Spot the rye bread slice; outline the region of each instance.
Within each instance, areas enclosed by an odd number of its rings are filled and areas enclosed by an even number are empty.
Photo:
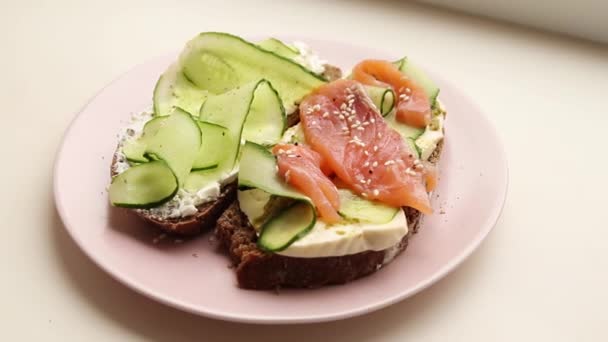
[[[222,187],[219,197],[215,200],[202,204],[197,207],[197,211],[194,215],[182,218],[160,218],[153,215],[148,210],[143,210],[125,209],[137,215],[147,222],[156,226],[168,233],[183,236],[194,236],[214,227],[219,217],[231,203],[235,202],[237,185],[236,181]],[[342,75],[340,68],[332,65],[326,64],[323,76],[330,81],[340,78]],[[289,127],[295,125],[299,120],[299,115],[297,111],[287,116],[287,123]],[[115,166],[118,161],[116,152],[111,164],[111,176],[116,177]]]
[[[238,201],[234,201],[218,220],[215,230],[215,234],[222,247],[227,251],[235,267],[238,285],[243,288],[250,289],[273,289],[282,287],[305,288],[314,288],[334,284],[343,284],[373,273],[384,266],[387,253],[394,253],[395,251],[384,250],[380,251],[367,251],[351,255],[332,257],[306,258],[299,258],[284,256],[278,254],[265,252],[257,247],[257,236],[254,229],[249,222],[245,214],[240,210]],[[410,237],[419,230],[422,219],[422,213],[412,208],[404,207],[409,227],[408,233],[401,241],[397,247],[396,254],[400,253],[407,247]],[[443,148],[443,141],[441,141],[429,159],[432,164],[437,165]]]

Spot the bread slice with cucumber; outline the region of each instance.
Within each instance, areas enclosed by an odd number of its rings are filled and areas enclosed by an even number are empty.
[[[281,137],[287,125],[292,125],[298,120],[297,101],[317,86],[341,76],[340,68],[326,64],[322,73],[317,74],[292,60],[299,56],[298,52],[276,40],[263,41],[257,45],[228,34],[211,32],[201,34],[189,42],[177,61],[161,75],[154,89],[152,112],[134,116],[132,124],[123,130],[111,167],[110,201],[115,206],[127,208],[148,222],[169,233],[191,236],[212,228],[223,211],[236,199],[236,178],[241,141],[251,141],[264,145],[272,145]],[[280,47],[279,52],[271,51]]]

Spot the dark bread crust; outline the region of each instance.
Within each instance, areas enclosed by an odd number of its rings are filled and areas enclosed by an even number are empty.
[[[214,227],[218,219],[225,210],[231,203],[235,202],[237,185],[233,182],[222,188],[220,195],[216,200],[201,204],[197,207],[197,211],[194,215],[183,218],[178,218],[162,219],[154,217],[145,211],[139,210],[135,211],[141,218],[148,222],[157,226],[166,232],[177,235],[188,236],[194,236]]]
[[[236,269],[237,280],[240,287],[250,289],[272,289],[281,287],[312,288],[333,284],[342,284],[370,274],[382,267],[387,250],[379,251],[368,251],[346,256],[311,258],[298,258],[263,252],[257,246],[257,236],[254,229],[250,224],[246,216],[239,208],[238,201],[234,201],[217,221],[215,233],[223,248],[227,250]],[[405,207],[404,211],[408,222],[408,233],[399,244],[397,254],[401,253],[407,247],[410,237],[417,232],[421,224],[422,214],[413,208]],[[443,141],[441,141],[429,160],[433,164],[437,165],[443,146]]]

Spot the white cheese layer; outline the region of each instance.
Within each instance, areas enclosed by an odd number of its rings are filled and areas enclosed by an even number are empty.
[[[444,137],[444,132],[445,108],[441,102],[437,99],[437,105],[440,110],[443,113],[432,118],[432,123],[426,127],[424,132],[421,136],[416,139],[415,143],[420,149],[420,156],[422,160],[428,160],[430,156],[435,150],[440,141],[442,141]]]
[[[317,74],[321,74],[326,70],[324,65],[328,63],[324,60],[323,60],[315,53],[312,50],[308,45],[302,42],[296,41],[291,44],[298,50],[299,55],[294,58],[294,61],[308,69]]]
[[[395,216],[390,222],[382,224],[366,223],[359,222],[355,223],[336,224],[329,226],[321,221],[317,221],[312,230],[306,235],[292,244],[286,249],[276,253],[286,256],[308,258],[319,257],[340,256],[354,254],[366,251],[378,251],[387,249],[398,244],[408,232],[406,217],[403,210],[399,210]]]
[[[384,250],[398,245],[408,231],[406,216],[401,208],[389,222],[383,223],[350,222],[328,225],[318,219],[311,231],[284,250],[275,253],[287,256],[307,258],[337,256],[349,255],[371,250],[376,251]],[[269,199],[270,195],[261,190],[255,190],[238,191],[238,198],[241,209],[258,232],[265,212],[264,208]]]

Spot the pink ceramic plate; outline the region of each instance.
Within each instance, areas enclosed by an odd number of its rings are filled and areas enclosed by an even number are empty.
[[[238,289],[227,257],[217,250],[209,233],[193,240],[180,243],[168,238],[156,244],[152,242],[158,234],[130,215],[109,206],[106,188],[110,180],[109,169],[116,143],[116,134],[132,113],[149,108],[155,81],[176,56],[165,56],[138,66],[105,88],[85,106],[68,129],[56,160],[54,183],[56,206],[68,231],[79,246],[103,269],[134,290],[169,305],[194,313],[225,320],[261,323],[290,323],[328,321],[363,314],[389,305],[417,293],[440,279],[462,262],[482,241],[497,221],[505,199],[507,184],[507,165],[504,152],[494,129],[477,107],[454,86],[433,75],[441,88],[441,99],[448,109],[446,143],[441,162],[439,187],[433,197],[435,214],[425,218],[421,231],[412,240],[406,252],[387,267],[373,275],[342,286],[334,286],[311,290],[284,290],[279,293]],[[335,42],[307,40],[323,57],[346,70],[359,60],[371,57],[396,57],[380,54],[376,51]]]

